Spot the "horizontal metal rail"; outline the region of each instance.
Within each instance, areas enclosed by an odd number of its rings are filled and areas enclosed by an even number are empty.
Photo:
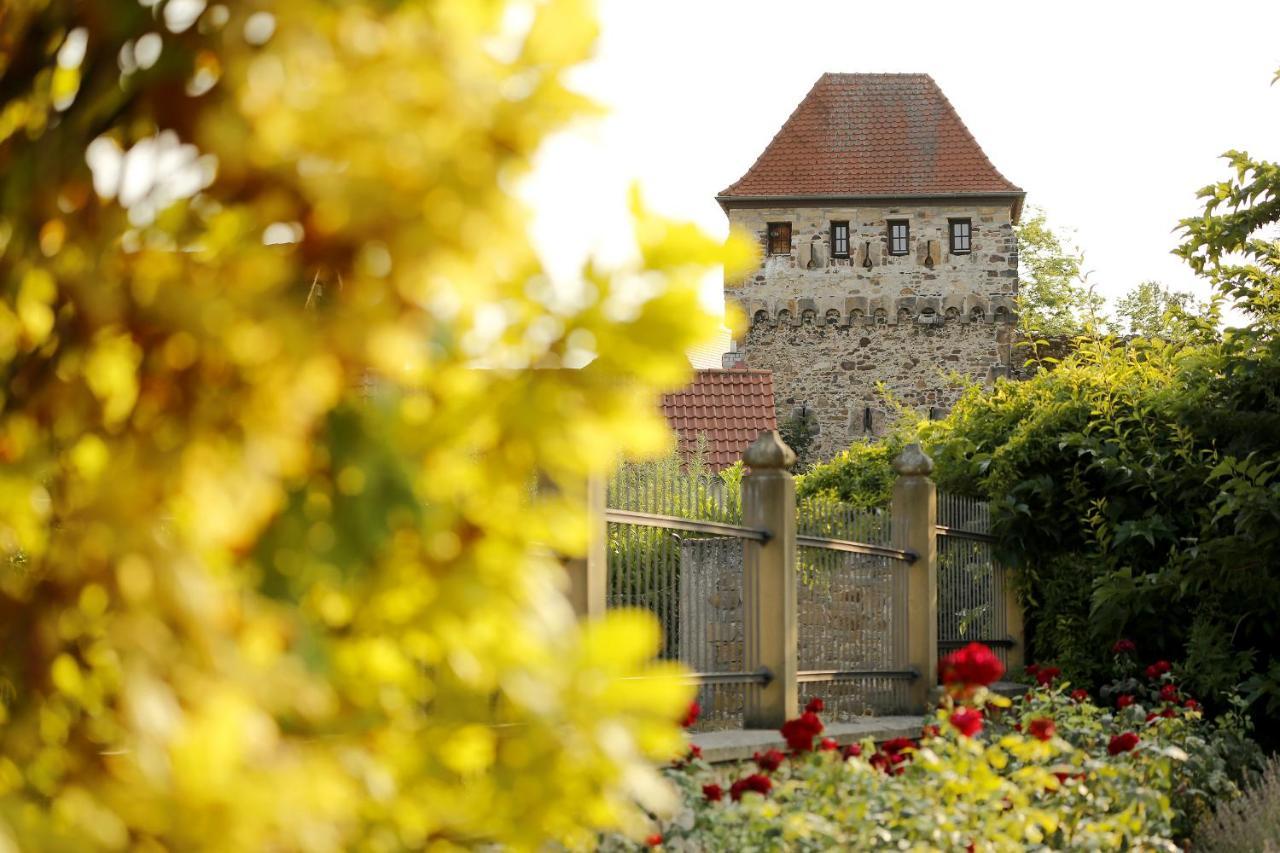
[[[773,672],[767,668],[763,667],[754,672],[697,672],[688,674],[683,680],[683,682],[704,685],[727,684],[759,684],[767,687],[774,679]],[[627,681],[643,681],[656,679],[661,676],[632,676],[621,679]]]
[[[863,555],[884,557],[909,563],[913,563],[917,559],[917,555],[914,551],[900,549],[884,546],[839,539],[802,535],[797,535],[796,540],[798,546],[816,548],[839,551]]]
[[[941,525],[936,525],[936,530],[939,535],[949,537],[960,538],[989,543],[995,543],[997,538],[989,534]]]
[[[739,538],[753,541],[768,542],[772,535],[766,531],[721,522],[693,520],[672,516],[611,508],[606,510],[606,521],[616,523],[671,529]]]
[[[920,677],[920,673],[914,669],[892,671],[880,670],[815,670],[801,671],[797,673],[797,683],[832,682],[836,681],[866,678],[899,678],[915,680]]]
[[[964,639],[938,639],[938,646],[957,647],[962,647],[967,645],[972,642],[976,642],[991,646],[1009,648],[1016,646],[1016,641],[1010,638],[998,639],[972,638]]]

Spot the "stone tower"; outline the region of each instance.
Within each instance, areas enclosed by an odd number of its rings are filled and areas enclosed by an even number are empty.
[[[828,458],[857,438],[883,433],[892,408],[876,388],[881,382],[893,399],[933,416],[946,410],[958,396],[965,380],[987,382],[1008,371],[1017,287],[1017,252],[1014,232],[1025,194],[994,167],[932,78],[923,74],[825,74],[820,78],[747,173],[716,197],[733,225],[757,234],[764,251],[761,267],[740,281],[726,281],[726,297],[743,308],[750,326],[736,347],[746,367],[772,370],[778,420],[803,412],[816,432],[815,458]]]

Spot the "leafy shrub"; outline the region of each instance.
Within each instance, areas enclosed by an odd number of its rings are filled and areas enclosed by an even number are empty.
[[[974,850],[1143,848],[1173,850],[1211,803],[1237,796],[1217,729],[1184,704],[1131,704],[1121,710],[1102,707],[1054,677],[1012,701],[992,694],[983,683],[996,679],[1002,669],[990,649],[974,644],[943,662],[948,693],[918,739],[840,746],[822,737],[820,699],[782,729],[792,751],[786,756],[762,754],[746,766],[712,767],[695,755],[668,772],[684,792],[684,809],[660,828],[661,842],[669,849],[768,849],[815,850],[901,847]],[[627,841],[609,838],[606,847],[628,847]]]
[[[890,503],[893,483],[896,476],[891,462],[906,442],[900,437],[894,437],[884,441],[870,442],[856,442],[830,460],[816,464],[796,478],[796,490],[798,498],[818,498],[847,504],[860,509],[882,508]]]
[[[509,191],[530,168],[541,141],[590,109],[562,76],[591,53],[596,29],[588,2],[557,0],[522,6],[514,29],[502,0],[285,0],[259,3],[5,2],[0,13],[0,850],[385,850],[581,843],[673,798],[654,768],[682,746],[674,720],[690,694],[675,666],[653,663],[660,636],[653,618],[629,611],[578,625],[561,591],[564,571],[548,552],[583,550],[585,483],[623,454],[654,454],[665,445],[656,397],[688,379],[687,348],[712,336],[720,322],[697,299],[703,273],[751,260],[748,240],[723,242],[636,209],[638,260],[615,273],[593,263],[572,298],[550,286],[526,234],[527,210]]]

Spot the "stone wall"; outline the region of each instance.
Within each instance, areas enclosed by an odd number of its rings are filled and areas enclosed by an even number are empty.
[[[896,400],[923,410],[949,407],[959,394],[964,380],[986,382],[1008,371],[1017,286],[1017,251],[1008,203],[876,205],[786,208],[736,207],[728,211],[731,224],[756,235],[766,249],[769,222],[791,222],[791,253],[764,256],[759,268],[740,282],[727,283],[725,296],[741,305],[751,325],[738,346],[747,367],[773,370],[776,408],[781,421],[802,406],[816,418],[818,432],[810,455],[819,460],[833,455],[856,438],[885,431],[890,410],[875,387],[881,381]],[[971,252],[950,254],[949,219],[968,218],[971,223]],[[889,219],[909,221],[908,253],[896,256],[889,253],[888,223]],[[849,258],[831,257],[831,221],[849,222]],[[867,408],[871,409],[871,430],[864,429]]]

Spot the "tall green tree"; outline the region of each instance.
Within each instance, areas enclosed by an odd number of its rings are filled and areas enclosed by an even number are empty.
[[[1199,301],[1190,291],[1176,291],[1158,282],[1149,280],[1140,283],[1116,301],[1114,331],[1121,334],[1179,342],[1211,339],[1215,336],[1220,313],[1214,301]]]
[[[1030,334],[1051,336],[1074,335],[1099,324],[1105,302],[1086,281],[1087,275],[1083,269],[1084,257],[1079,248],[1051,228],[1042,209],[1030,208],[1016,231],[1019,256],[1019,307],[1020,325],[1023,331]]]

